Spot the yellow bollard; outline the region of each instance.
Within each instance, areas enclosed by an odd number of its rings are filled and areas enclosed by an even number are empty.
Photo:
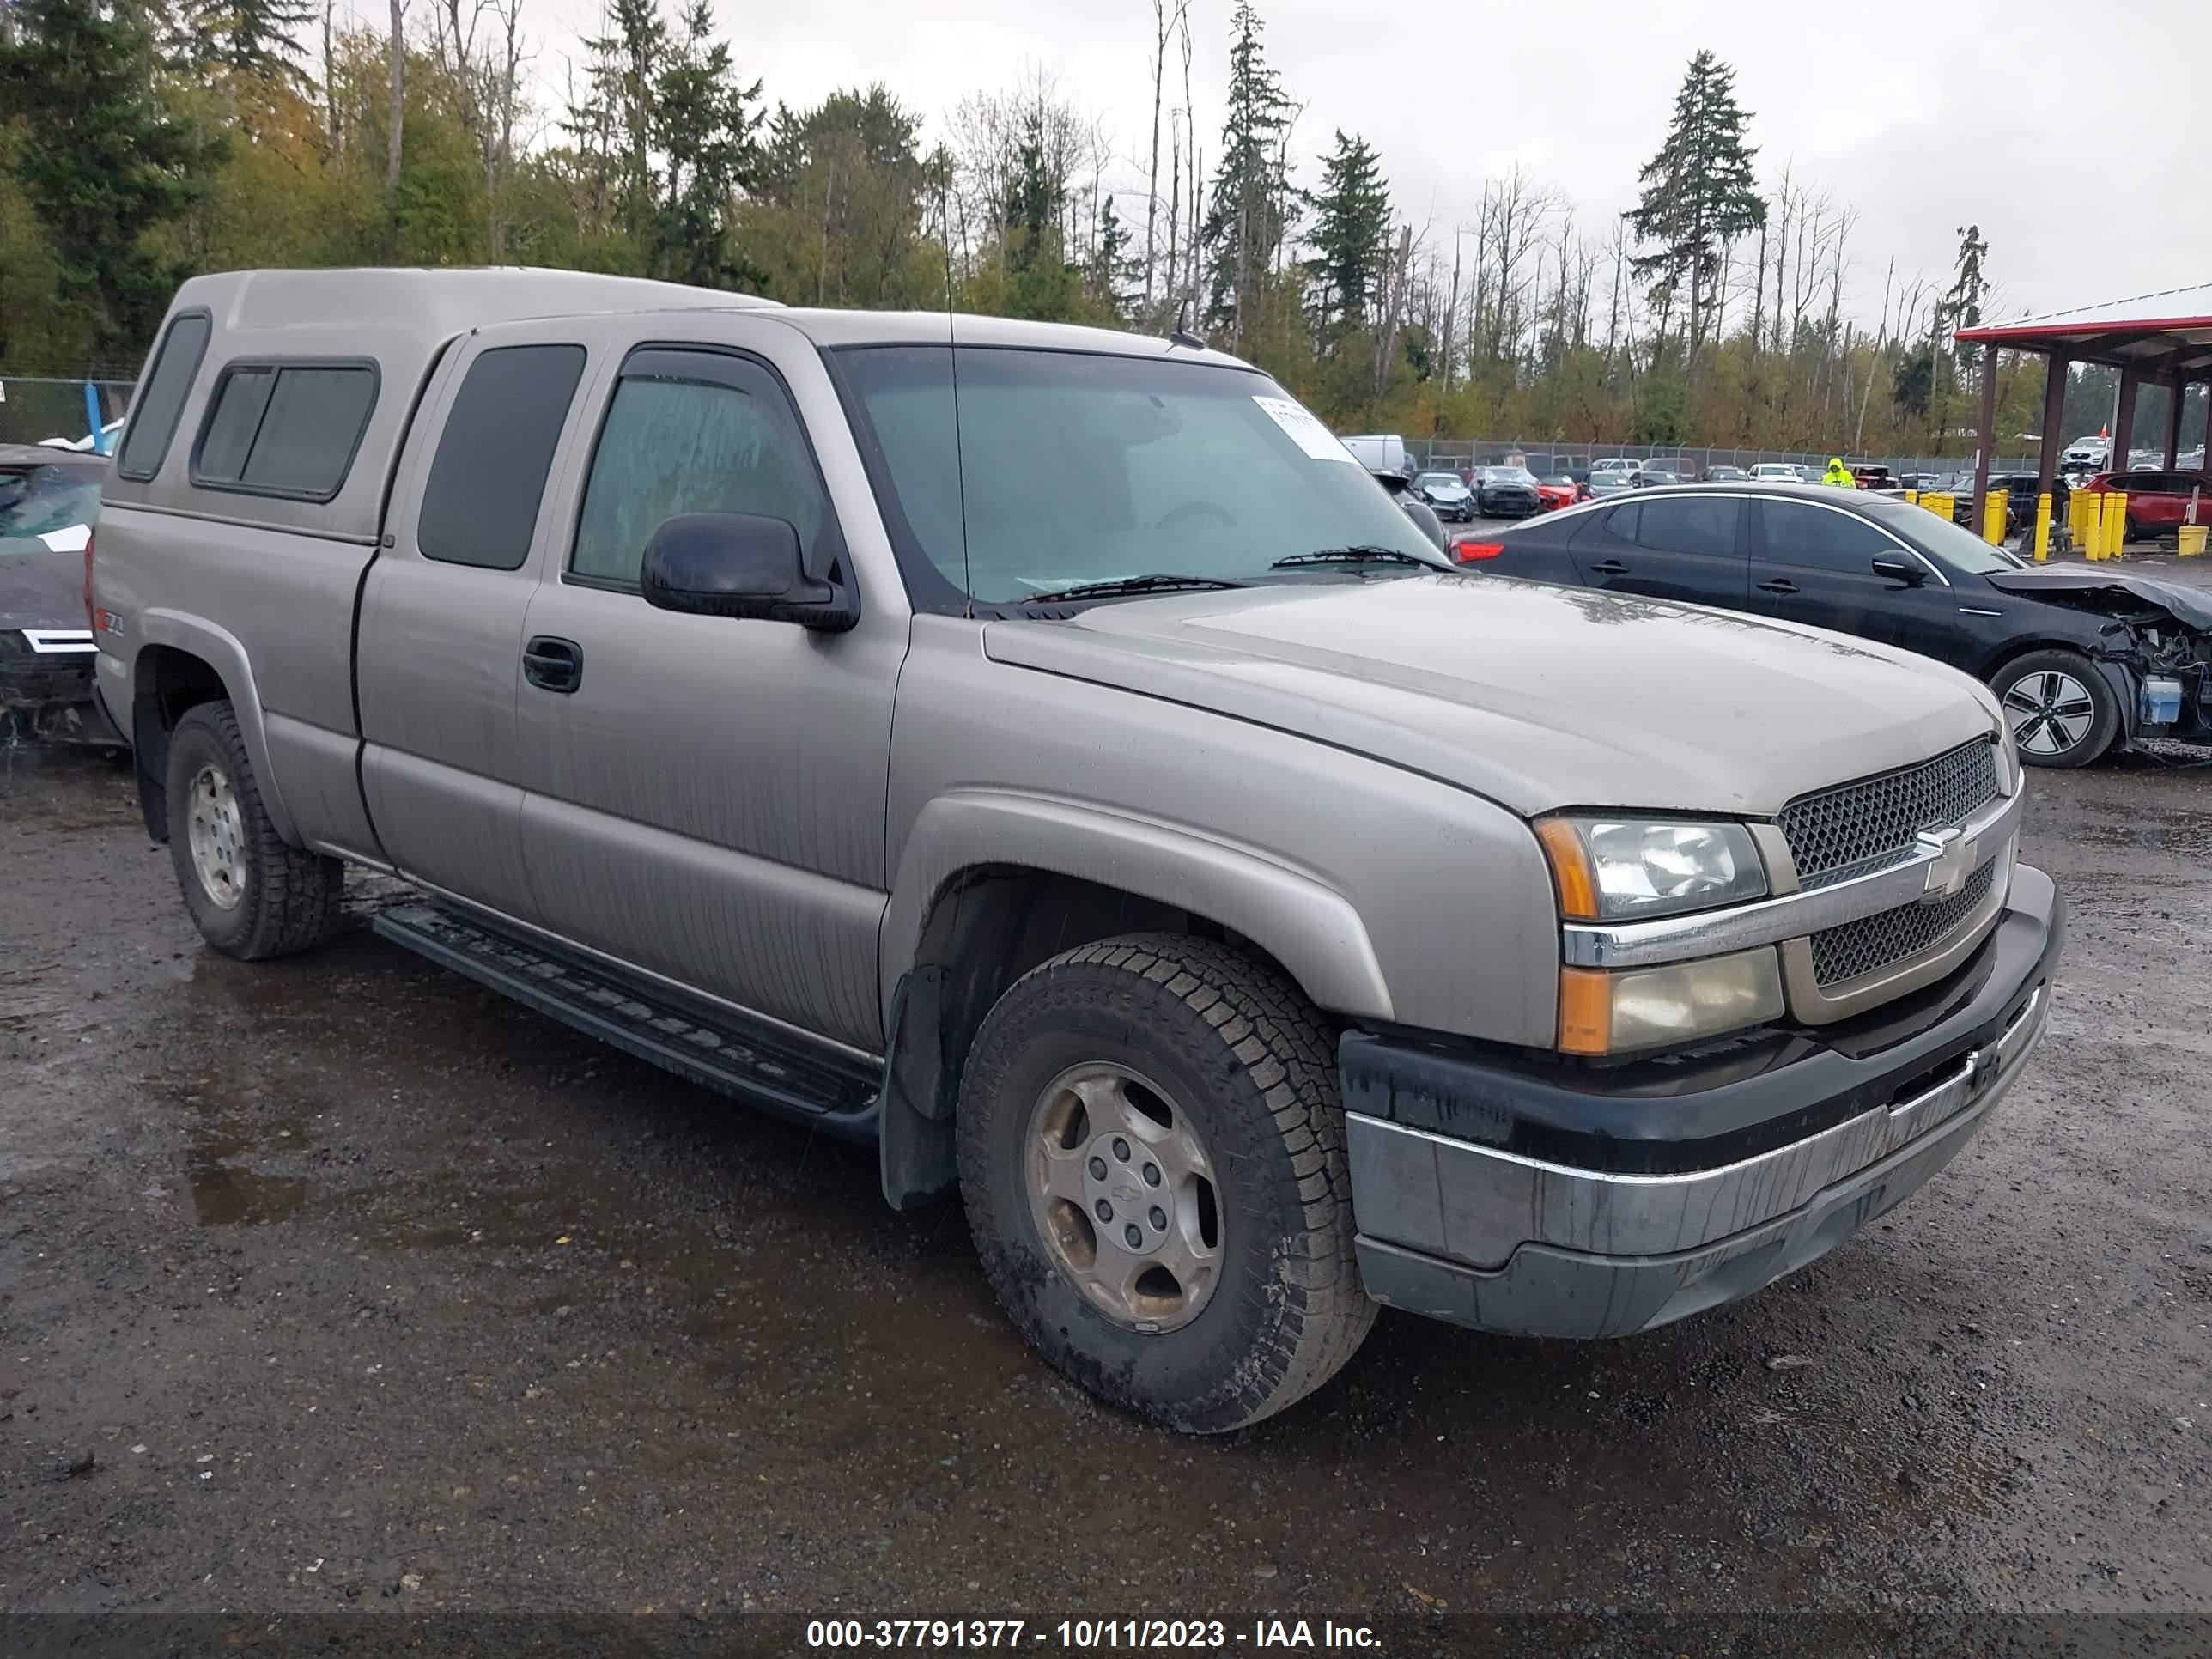
[[[1990,544],[2001,545],[2005,539],[2008,526],[2008,490],[1997,489],[1986,492],[1984,507],[1983,538]]]
[[[1919,491],[1913,488],[1905,488],[1903,498],[1907,505],[1919,505]]]
[[[2053,512],[2052,495],[2045,490],[2038,495],[2035,520],[2033,546],[2033,560],[2038,562],[2048,562]]]
[[[2110,491],[2106,494],[2106,547],[2107,558],[2117,560],[2124,557],[2125,548],[2127,495],[2124,491]]]
[[[2208,533],[2212,528],[2206,526],[2185,524],[2179,527],[2179,553],[2184,556],[2202,556],[2206,550]]]
[[[2079,489],[2069,491],[2067,520],[2068,539],[2072,550],[2086,556],[2088,550],[2087,508],[2093,498],[2087,491]]]
[[[1923,493],[1919,499],[1920,506],[1948,521],[1953,520],[1954,514],[1954,503],[1953,496],[1946,492]]]
[[[2085,512],[2087,534],[2086,554],[2092,562],[2101,562],[2106,557],[2106,543],[2108,518],[2106,509],[2109,495],[2107,492],[2097,492],[2089,495]]]

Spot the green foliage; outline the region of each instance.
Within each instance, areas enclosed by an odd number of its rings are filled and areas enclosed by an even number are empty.
[[[799,112],[779,106],[757,160],[752,197],[741,213],[736,243],[744,259],[761,275],[762,292],[790,303],[884,308],[941,306],[945,300],[944,250],[921,236],[925,204],[941,195],[941,180],[918,150],[921,122],[881,85],[833,94],[816,108]]]
[[[38,216],[55,264],[54,303],[78,318],[92,355],[104,362],[133,355],[149,337],[185,269],[162,252],[149,234],[183,216],[220,146],[195,137],[155,95],[154,41],[140,12],[100,0],[18,0],[13,41],[0,46],[0,106],[14,125],[9,167]]]
[[[1264,58],[1261,23],[1249,0],[1239,0],[1232,17],[1228,107],[1218,169],[1200,236],[1208,258],[1209,299],[1206,314],[1211,326],[1230,328],[1231,349],[1242,349],[1245,337],[1262,334],[1267,326],[1262,307],[1271,266],[1291,229],[1295,196],[1288,180],[1284,146],[1293,109],[1275,71]]]
[[[1228,115],[1195,180],[1187,111],[1170,124],[1150,264],[1131,225],[1148,208],[1105,131],[1037,72],[1007,91],[958,98],[938,148],[922,149],[923,116],[878,84],[763,117],[760,82],[743,78],[703,0],[611,0],[561,109],[530,110],[493,42],[452,38],[466,10],[410,9],[398,181],[386,182],[390,102],[386,41],[369,28],[341,29],[306,66],[300,47],[313,0],[16,0],[0,33],[0,361],[16,369],[130,362],[145,349],[174,282],[190,271],[264,265],[532,263],[751,289],[794,304],[964,310],[1115,326],[1168,327],[1188,291],[1214,340],[1261,365],[1338,427],[1591,443],[1712,441],[1830,452],[1957,453],[1970,447],[1978,386],[1944,341],[1986,303],[1988,244],[1966,227],[1949,289],[1903,326],[1912,339],[1871,341],[1836,316],[1847,215],[1785,188],[1769,228],[1729,69],[1705,53],[1693,59],[1629,224],[1638,246],[1601,248],[1575,232],[1567,204],[1522,171],[1486,183],[1474,223],[1409,229],[1395,220],[1381,157],[1357,134],[1334,132],[1306,198],[1290,177],[1295,103],[1267,58],[1256,0],[1237,4],[1230,30]],[[2000,429],[2015,434],[2040,422],[2041,368],[2006,360],[1999,374]],[[2066,437],[2093,431],[2111,414],[2111,375],[2090,369],[2072,376]],[[1763,279],[1746,277],[1754,230]],[[1163,301],[1138,319],[1147,287]]]
[[[1392,225],[1391,204],[1376,153],[1357,134],[1348,137],[1339,129],[1332,152],[1322,159],[1322,180],[1313,198],[1314,223],[1310,237],[1315,252],[1309,267],[1315,286],[1313,306],[1316,334],[1325,349],[1334,347],[1347,331],[1362,327],[1380,313]]]

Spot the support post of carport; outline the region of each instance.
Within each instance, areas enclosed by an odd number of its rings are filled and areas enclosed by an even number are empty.
[[[2162,465],[2170,471],[2177,466],[2180,447],[2182,404],[2187,382],[2177,368],[2168,382],[2170,394]]]
[[[2121,372],[2107,471],[2124,473],[2130,465],[2130,453],[2133,445],[2133,422],[2140,382],[2136,369],[2131,366],[2123,366]]]
[[[2048,356],[2037,475],[2037,502],[2033,520],[2036,541],[2032,553],[2039,561],[2048,557],[2049,518],[2042,504],[2052,495],[2063,442],[2063,406],[2069,383],[2069,358],[2056,350]]]
[[[1984,346],[1978,447],[1974,474],[1972,526],[1978,535],[1985,520],[1988,479],[1992,462],[1995,438],[1998,349],[1994,343]]]

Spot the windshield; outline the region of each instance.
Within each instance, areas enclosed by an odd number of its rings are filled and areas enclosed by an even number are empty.
[[[1285,580],[1275,561],[1324,549],[1381,549],[1448,569],[1436,547],[1333,435],[1269,379],[1254,371],[1170,360],[1025,349],[961,347],[955,387],[951,347],[874,345],[836,352],[875,484],[916,605],[942,610],[1033,600],[1070,587],[1160,574],[1237,582]]]
[[[100,472],[93,469],[52,465],[0,471],[0,543],[20,538],[34,539],[55,532],[89,525],[95,520],[99,507]],[[27,552],[31,549],[20,547],[0,550]]]
[[[1421,474],[1416,481],[1421,487],[1460,486],[1462,481],[1455,474],[1445,472],[1431,472]]]
[[[1869,518],[1954,569],[1970,574],[1987,574],[2021,568],[2021,560],[1944,517],[1890,497],[1868,496],[1855,503]]]
[[[1513,467],[1490,467],[1484,470],[1485,483],[1498,484],[1534,484],[1535,481],[1534,476],[1523,469]]]

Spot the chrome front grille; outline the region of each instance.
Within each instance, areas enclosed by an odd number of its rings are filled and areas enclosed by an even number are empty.
[[[1941,943],[1989,896],[2000,860],[1993,858],[1972,872],[1958,894],[1935,903],[1906,905],[1813,933],[1810,941],[1815,981],[1823,988],[1841,984],[1918,955]]]
[[[1975,740],[1917,766],[1802,798],[1785,808],[1778,819],[1804,887],[1817,887],[1911,852],[1921,829],[1962,823],[1999,795],[1995,745],[1988,740]]]

